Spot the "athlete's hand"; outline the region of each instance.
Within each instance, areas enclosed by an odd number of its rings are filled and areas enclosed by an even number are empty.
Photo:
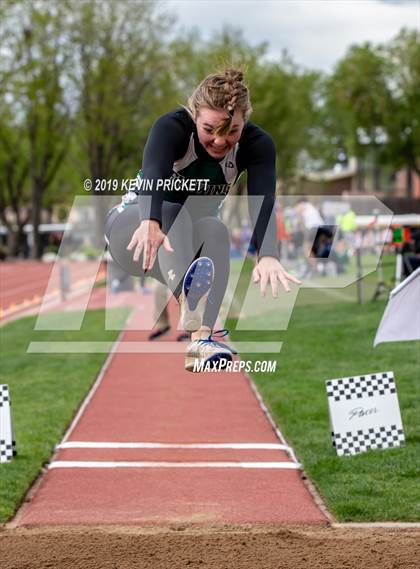
[[[290,281],[296,284],[302,284],[301,281],[286,271],[285,270],[277,259],[273,257],[266,256],[261,258],[255,267],[252,274],[254,283],[260,282],[260,287],[261,295],[265,297],[267,285],[270,282],[273,297],[278,298],[278,281],[281,283],[286,292],[290,292],[289,281]]]
[[[133,235],[126,249],[131,251],[134,247],[133,261],[138,261],[142,252],[143,252],[143,270],[151,270],[155,261],[159,249],[162,244],[167,252],[174,252],[168,238],[161,230],[158,222],[154,220],[144,220],[136,230]]]

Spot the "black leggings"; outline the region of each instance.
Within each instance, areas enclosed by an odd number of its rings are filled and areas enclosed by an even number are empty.
[[[134,232],[139,227],[139,209],[137,204],[126,205],[124,209],[117,207],[110,211],[105,223],[105,234],[109,243],[109,250],[114,261],[125,271],[134,276],[152,276],[168,287],[177,299],[180,295],[184,276],[186,271],[195,258],[202,256],[206,256],[212,259],[215,267],[215,278],[208,300],[203,319],[203,325],[213,329],[224,297],[229,276],[229,259],[230,245],[229,232],[221,220],[215,216],[200,217],[181,204],[164,201],[162,208],[162,230],[168,237],[174,252],[167,252],[162,245],[159,249],[157,258],[152,269],[146,273],[142,268],[142,254],[137,262],[133,261],[134,250],[128,251],[127,246]]]

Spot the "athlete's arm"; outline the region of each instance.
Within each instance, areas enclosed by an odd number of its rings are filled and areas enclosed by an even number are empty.
[[[275,188],[276,184],[275,167],[276,153],[273,141],[267,134],[261,131],[256,134],[254,142],[250,146],[248,162],[248,182],[249,208],[252,225],[254,229],[254,236],[258,254],[258,261],[253,272],[254,283],[260,282],[261,295],[265,296],[267,285],[270,283],[273,297],[278,297],[278,283],[280,282],[284,289],[290,292],[289,281],[300,284],[297,278],[285,271],[278,259],[277,236],[277,222],[274,209],[275,199]]]
[[[277,223],[274,210],[276,179],[275,167],[276,159],[276,152],[274,144],[270,136],[262,131],[257,132],[253,135],[248,147],[247,169],[248,177],[247,188],[249,199],[249,211],[254,234],[254,240],[258,253],[258,257],[270,256],[278,259],[277,238]]]
[[[154,123],[146,143],[143,157],[141,185],[138,190],[139,218],[140,223],[126,249],[134,251],[133,260],[137,262],[143,252],[143,269],[148,271],[152,268],[161,244],[168,251],[173,251],[168,238],[161,230],[162,220],[162,205],[164,193],[158,184],[158,180],[165,180],[171,176],[174,161],[182,155],[188,142],[188,133],[186,127],[175,117],[173,112],[161,117]]]
[[[141,206],[140,219],[155,219],[161,226],[162,220],[162,204],[164,197],[163,189],[158,187],[158,180],[162,180],[170,178],[172,174],[174,162],[184,154],[189,142],[189,134],[186,125],[176,117],[176,113],[169,113],[159,118],[153,125],[148,137],[144,150],[142,166],[142,175],[144,182],[149,181],[149,184],[144,183],[139,190],[139,194],[142,198],[147,196],[151,203],[149,207],[142,207],[142,199],[139,200]],[[150,189],[150,181],[152,181],[152,189]]]

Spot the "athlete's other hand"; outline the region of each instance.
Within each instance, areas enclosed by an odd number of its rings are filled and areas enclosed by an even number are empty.
[[[261,295],[265,297],[267,285],[270,282],[273,297],[278,298],[278,281],[281,283],[286,292],[290,292],[289,281],[290,281],[296,284],[302,284],[301,281],[286,271],[285,270],[277,259],[273,257],[266,256],[261,258],[255,267],[252,274],[254,283],[260,283],[260,287]]]
[[[131,251],[134,247],[133,261],[138,261],[142,252],[143,252],[143,270],[151,270],[153,266],[159,249],[162,244],[167,252],[174,252],[168,238],[161,230],[158,222],[154,220],[144,220],[136,230],[133,235],[126,249]]]

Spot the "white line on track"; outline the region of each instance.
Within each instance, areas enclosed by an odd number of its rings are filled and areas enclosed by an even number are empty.
[[[106,461],[56,461],[49,464],[49,469],[70,468],[141,468],[228,468],[251,469],[299,469],[301,465],[291,462],[162,462],[152,461],[148,462]]]
[[[138,341],[140,342],[122,341],[114,344],[106,341],[65,342],[31,341],[27,349],[27,353],[112,353],[116,352],[120,353],[136,353],[157,354],[161,355],[164,353],[185,353],[185,347],[181,342],[171,341],[166,342],[160,341],[155,343]],[[279,353],[282,346],[282,342],[244,342],[235,342],[236,349],[242,353]]]
[[[56,449],[81,449],[85,448],[94,449],[168,449],[234,449],[245,450],[249,449],[262,450],[282,450],[289,451],[289,446],[276,443],[162,443],[140,442],[86,442],[68,441],[57,445]]]

